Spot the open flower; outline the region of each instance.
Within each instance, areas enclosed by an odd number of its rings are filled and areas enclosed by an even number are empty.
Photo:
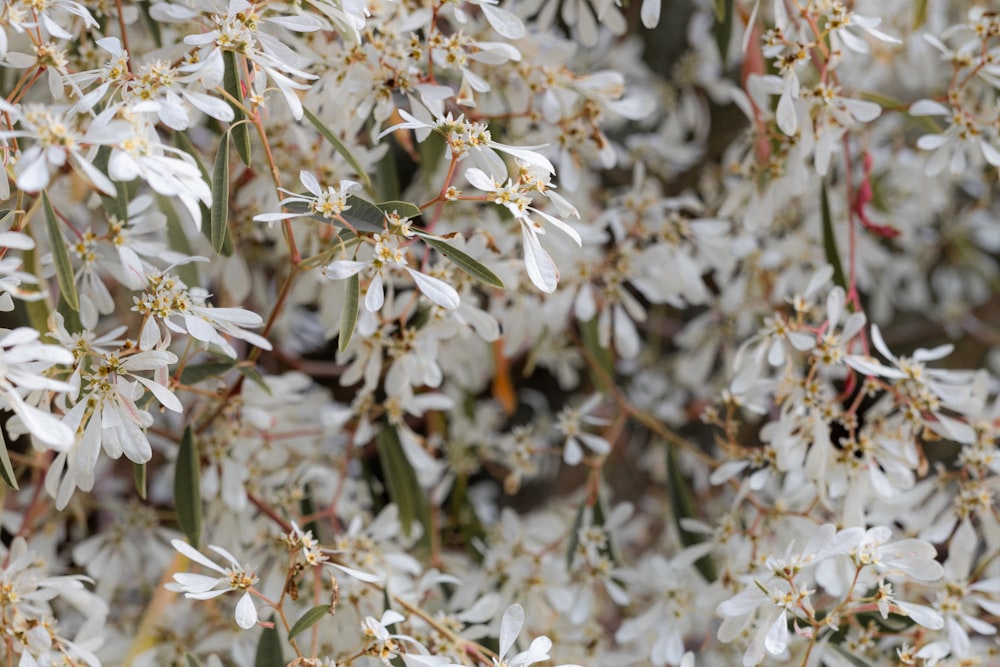
[[[237,624],[244,629],[252,628],[257,624],[258,614],[251,595],[252,586],[259,580],[250,566],[241,566],[236,558],[227,550],[219,546],[209,545],[209,549],[224,557],[229,563],[229,567],[225,568],[215,563],[181,540],[175,538],[170,544],[180,553],[191,560],[222,575],[221,577],[189,573],[178,573],[173,575],[175,582],[164,585],[168,590],[185,593],[185,597],[201,600],[211,599],[232,591],[244,591],[236,607],[235,616]]]

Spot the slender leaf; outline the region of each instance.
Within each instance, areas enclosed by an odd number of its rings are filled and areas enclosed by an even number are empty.
[[[79,311],[79,299],[75,283],[73,267],[68,254],[67,245],[54,210],[46,191],[42,189],[43,206],[47,232],[56,268],[56,276],[61,294],[68,306],[74,311]]]
[[[833,267],[834,272],[833,279],[835,284],[847,290],[847,284],[836,243],[826,183],[824,182],[821,187],[821,209],[824,249],[827,262]]]
[[[200,663],[197,658],[189,653],[185,655],[188,667],[200,667]]]
[[[421,209],[414,204],[404,201],[393,200],[387,201],[377,204],[377,207],[387,214],[396,213],[401,217],[406,218],[414,218],[419,217],[422,213]]]
[[[396,504],[399,509],[399,518],[405,535],[410,536],[414,522],[422,522],[424,529],[422,539],[427,545],[430,537],[430,513],[426,497],[418,482],[415,472],[404,454],[394,427],[384,424],[376,438],[376,446],[390,500]]]
[[[599,374],[592,370],[591,375],[595,385],[607,391],[612,391],[614,387],[607,387],[605,379],[614,377],[614,367],[613,358],[610,348],[601,346],[598,328],[598,319],[595,315],[590,321],[580,323],[580,331],[585,348],[603,372]]]
[[[265,627],[262,632],[257,647],[254,665],[256,667],[284,667],[286,663],[283,658],[280,638],[277,631],[273,626],[274,618],[272,615],[271,621],[272,627]]]
[[[569,537],[569,542],[566,555],[566,566],[568,571],[571,568],[576,551],[579,545],[579,530],[582,525],[583,516],[586,506],[586,499],[581,504],[575,516]]]
[[[351,195],[346,200],[350,208],[341,213],[343,218],[360,231],[384,232],[386,215],[378,206],[359,197]]]
[[[16,479],[16,475],[13,469],[7,450],[7,446],[3,434],[2,429],[0,429],[0,478],[12,489],[16,491],[20,489]]]
[[[350,342],[358,319],[360,291],[360,282],[358,274],[354,274],[348,278],[346,288],[347,292],[346,294],[347,300],[341,318],[340,332],[338,343],[338,349],[343,352]]]
[[[189,365],[184,368],[179,378],[181,383],[190,386],[195,385],[207,379],[221,375],[233,368],[235,361],[223,361],[219,362],[209,362]]]
[[[487,285],[501,289],[505,288],[504,284],[499,277],[483,264],[455,246],[439,238],[418,232],[422,239],[429,245],[437,250],[465,273]]]
[[[715,38],[722,62],[724,67],[726,66],[731,38],[733,32],[734,0],[715,0],[714,5],[716,20],[714,28]]]
[[[384,155],[375,165],[375,174],[379,189],[377,196],[387,199],[395,199],[401,196],[402,186],[400,175],[400,170],[397,160],[398,143],[392,136],[386,138],[387,148]],[[369,194],[376,195],[369,190]]]
[[[259,370],[255,366],[239,365],[235,367],[242,375],[256,384],[269,395],[272,393],[269,385],[265,381]]]
[[[372,188],[372,183],[368,175],[357,160],[342,141],[317,117],[307,108],[303,108],[303,112],[305,117],[348,163],[362,181],[366,189],[370,191]]]
[[[303,488],[303,496],[299,504],[301,515],[304,517],[312,515],[316,512],[310,484],[306,482]],[[304,524],[303,528],[307,531],[311,532],[314,537],[319,538],[319,523],[314,519]]]
[[[182,223],[172,202],[165,195],[155,194],[156,200],[159,210],[166,217],[166,230],[168,247],[172,250],[191,257],[194,253]],[[174,269],[182,280],[188,285],[200,285],[200,278],[196,262],[190,262],[178,266]]]
[[[179,148],[191,156],[197,165],[202,176],[206,183],[211,183],[208,171],[200,157],[198,151],[192,143],[185,132],[178,132],[174,134],[175,142]],[[211,212],[205,204],[200,203],[201,219],[201,229],[206,238],[211,239]],[[221,252],[223,256],[231,256],[233,251],[231,236],[229,234],[227,225],[224,246]]]
[[[185,430],[181,441],[175,468],[174,491],[174,498],[178,524],[187,537],[191,545],[197,549],[200,541],[202,510],[200,483],[200,459],[196,438],[190,424]]]
[[[914,0],[914,14],[912,26],[912,29],[915,30],[922,26],[926,22],[928,9],[928,0]]]
[[[687,482],[683,476],[677,463],[676,455],[673,445],[667,444],[667,482],[675,520],[682,543],[686,546],[701,543],[706,538],[702,535],[688,532],[681,525],[681,518],[696,518],[697,514],[693,497]],[[713,561],[706,554],[694,564],[707,581],[712,582],[716,580],[717,575]]]
[[[288,638],[290,640],[315,624],[323,617],[328,614],[331,607],[331,604],[320,604],[306,611],[293,625],[289,631]]]
[[[210,238],[212,245],[216,252],[221,253],[224,246],[225,237],[228,229],[230,180],[229,175],[229,134],[227,133],[220,140],[213,169],[212,190],[212,204],[210,224]]]
[[[230,129],[236,148],[237,154],[245,166],[251,166],[251,153],[250,134],[246,116],[241,107],[227,99],[234,112],[234,119]],[[232,51],[223,51],[224,73],[223,84],[224,88],[229,95],[238,100],[244,100],[241,78],[239,72],[237,54]]]
[[[141,499],[145,500],[147,497],[147,465],[144,463],[133,463],[133,476],[136,489]]]
[[[58,312],[63,316],[65,329],[70,332],[83,332],[83,326],[80,320],[78,311],[73,309],[66,301],[61,294],[57,306]]]

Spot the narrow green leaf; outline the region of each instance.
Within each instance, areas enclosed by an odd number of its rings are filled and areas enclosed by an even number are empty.
[[[331,604],[320,604],[306,611],[293,625],[289,631],[288,637],[289,641],[302,632],[306,630],[318,622],[323,616],[327,615],[331,607]]]
[[[351,195],[346,200],[350,208],[341,213],[342,217],[359,231],[384,232],[386,215],[384,211],[374,204],[359,197]]]
[[[384,424],[376,436],[376,446],[389,497],[399,508],[399,518],[405,535],[410,536],[414,521],[421,523],[424,529],[422,539],[425,544],[429,544],[430,534],[430,513],[426,496],[419,485],[415,472],[404,454],[394,427]]]
[[[368,175],[357,160],[343,142],[317,117],[307,108],[303,108],[304,116],[347,162],[355,172],[361,180],[366,189],[370,191],[372,188],[372,183]]]
[[[234,119],[230,129],[236,148],[237,153],[241,161],[247,166],[251,166],[251,153],[250,134],[246,116],[242,109],[231,101],[227,99],[234,112]],[[223,87],[229,95],[238,100],[244,100],[241,78],[239,72],[237,54],[232,51],[223,51],[224,68]]]
[[[688,532],[681,525],[681,518],[697,518],[694,500],[687,482],[683,476],[677,463],[675,451],[673,445],[667,444],[667,481],[674,517],[681,540],[685,547],[700,543],[706,538],[702,535]],[[716,581],[717,575],[713,561],[706,554],[694,564],[708,582]]]
[[[414,218],[419,217],[422,213],[421,209],[414,204],[404,201],[393,200],[387,201],[377,204],[377,207],[387,214],[396,213],[401,217],[406,218]]]
[[[209,362],[189,365],[184,368],[179,379],[182,384],[192,386],[210,378],[219,376],[232,369],[236,361],[222,361],[220,362]]]
[[[56,267],[56,276],[62,297],[73,311],[79,311],[79,299],[75,284],[73,267],[68,254],[67,245],[52,205],[46,191],[42,189],[43,206],[47,232]]]
[[[179,148],[191,156],[198,167],[205,182],[211,184],[208,171],[200,157],[198,150],[193,145],[185,132],[176,132],[174,135],[175,142]],[[201,221],[201,229],[206,238],[211,239],[211,212],[205,204],[200,203]],[[224,246],[221,252],[223,256],[231,256],[233,251],[231,236],[229,234],[227,225]]]
[[[254,366],[238,365],[236,367],[237,371],[257,385],[269,395],[271,394],[271,390],[269,386],[265,381],[259,370]]]
[[[197,549],[200,540],[202,507],[200,484],[200,459],[196,438],[190,424],[185,430],[181,441],[176,463],[174,485],[174,499],[178,525],[193,547]]]
[[[614,378],[614,368],[613,357],[610,349],[601,346],[598,328],[598,320],[596,316],[589,321],[580,323],[580,331],[585,348],[596,361],[603,372],[603,375],[592,371],[591,375],[595,385],[602,388],[606,391],[610,391],[615,388],[606,386],[605,378]]]
[[[140,0],[137,4],[143,17],[144,22],[152,37],[157,48],[162,48],[163,44],[160,29],[159,22],[152,18],[150,14],[150,2],[147,0]]]
[[[418,232],[420,236],[426,243],[434,248],[464,272],[483,283],[487,285],[501,289],[505,288],[504,284],[500,278],[487,267],[466,253],[442,239]]]
[[[47,296],[33,296],[30,300],[15,300],[15,309],[23,309],[28,322],[36,331],[47,331],[51,306],[51,302]],[[38,257],[37,248],[22,251],[22,259],[24,270],[31,272],[35,275],[39,275]],[[40,292],[37,285],[26,285],[27,291]],[[30,236],[34,237],[30,226],[22,231]],[[73,334],[79,331],[68,330]]]
[[[912,30],[916,30],[926,22],[928,9],[928,0],[914,0],[914,14],[912,26]]]
[[[566,556],[566,566],[568,571],[571,568],[576,551],[579,545],[579,530],[582,525],[583,516],[586,506],[586,501],[582,501],[578,510],[571,528]]]
[[[312,494],[310,485],[307,481],[303,486],[303,496],[299,504],[300,512],[303,517],[312,516],[315,512],[315,505]],[[320,529],[317,520],[311,520],[303,525],[304,530],[311,532],[313,536],[319,539]]]
[[[19,488],[13,468],[9,456],[5,439],[3,435],[2,429],[0,429],[0,478],[12,489],[16,491],[20,489]]]
[[[286,663],[283,658],[280,638],[277,631],[273,626],[274,618],[272,615],[271,619],[272,627],[265,627],[262,632],[257,647],[254,663],[255,667],[284,667]]]
[[[163,195],[157,194],[155,196],[159,211],[166,217],[166,230],[168,247],[172,250],[187,256],[195,254],[192,248],[179,216],[170,199]],[[200,285],[200,279],[196,261],[174,267],[178,275],[187,285]]]
[[[824,249],[827,262],[833,267],[834,272],[833,279],[835,284],[847,290],[847,284],[836,242],[826,184],[824,181],[821,186],[821,211]]]
[[[429,187],[436,167],[445,154],[446,148],[446,143],[444,137],[440,134],[436,132],[431,132],[428,136],[418,147],[418,153],[420,160],[420,174],[425,185]]]
[[[395,139],[391,136],[384,139],[388,149],[380,160],[375,164],[375,181],[380,185],[377,193],[369,192],[374,198],[397,199],[401,196],[402,186],[400,175],[400,170],[397,159],[397,154],[401,152]]]
[[[74,333],[83,331],[83,326],[80,320],[78,311],[73,309],[60,294],[57,305],[57,311],[64,317],[64,325],[68,332]]]
[[[354,274],[348,278],[346,289],[346,295],[347,299],[342,316],[338,344],[338,348],[341,352],[345,350],[350,342],[358,319],[359,310],[360,288],[360,283],[358,274]]]
[[[734,0],[714,0],[716,20],[714,27],[714,35],[724,68],[727,64],[729,46],[733,32]]]
[[[229,133],[221,137],[213,168],[210,240],[216,252],[221,253],[224,243],[225,236],[228,229],[230,180],[229,175]]]
[[[147,465],[144,463],[133,463],[133,476],[136,489],[141,499],[145,500],[147,497]]]

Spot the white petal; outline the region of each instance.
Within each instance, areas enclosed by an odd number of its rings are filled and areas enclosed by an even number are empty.
[[[236,607],[235,615],[237,624],[244,629],[249,629],[253,627],[257,624],[258,615],[250,593],[246,592],[241,598]]]
[[[522,223],[522,236],[524,249],[526,270],[533,284],[542,291],[548,293],[554,292],[558,283],[559,273],[551,257],[542,247],[533,230],[529,230],[526,223]]]
[[[442,280],[432,277],[405,266],[407,271],[413,279],[422,293],[435,303],[440,306],[447,309],[452,309],[457,308],[460,303],[460,297],[456,290]]]
[[[518,604],[514,604],[506,610],[501,622],[499,637],[499,642],[500,656],[501,660],[508,654],[523,626],[524,622],[524,609]]]

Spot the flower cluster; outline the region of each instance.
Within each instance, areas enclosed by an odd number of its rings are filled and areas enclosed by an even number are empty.
[[[984,1],[713,0],[423,0],[416,2],[218,0],[8,1],[0,8],[0,626],[2,665],[238,665],[464,667],[800,664],[809,667],[993,664],[1000,617],[1000,455],[998,170],[1000,166],[1000,15]]]

